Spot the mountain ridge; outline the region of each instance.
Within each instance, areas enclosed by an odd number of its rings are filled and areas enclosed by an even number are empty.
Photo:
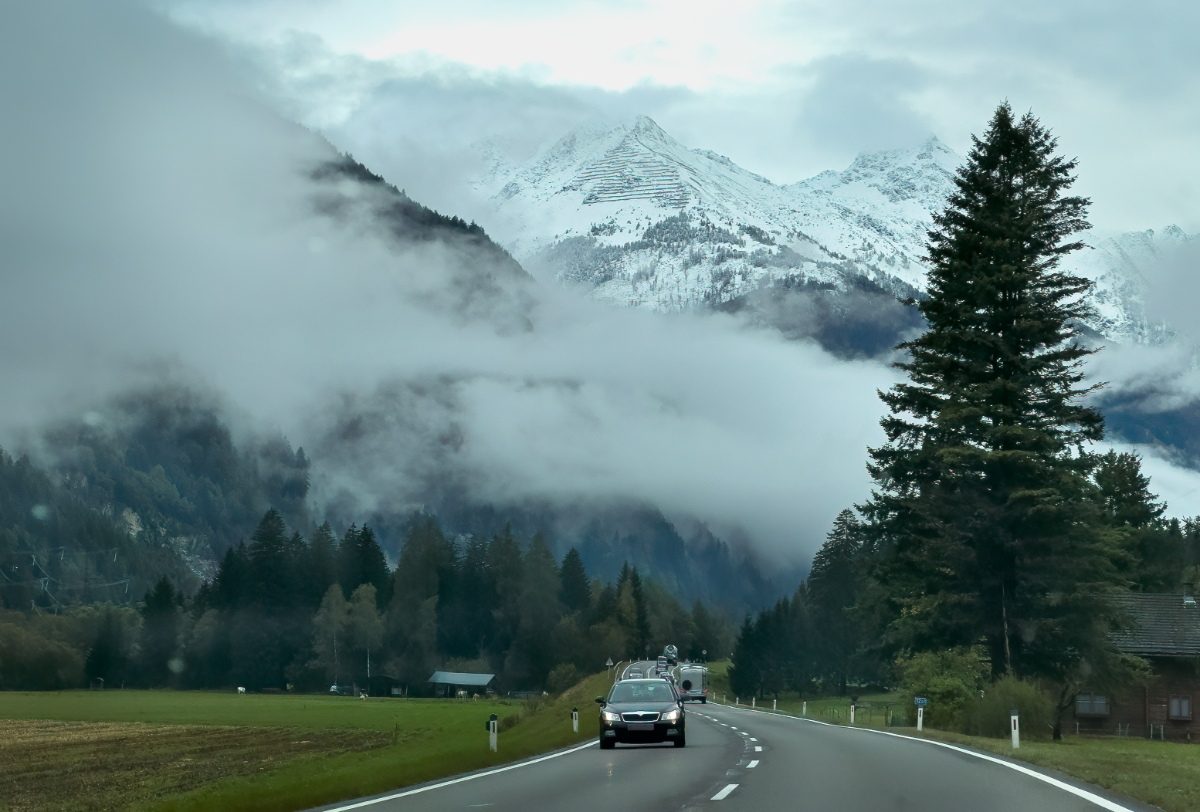
[[[953,188],[954,172],[963,159],[933,134],[913,147],[861,153],[843,170],[827,170],[795,183],[779,185],[710,150],[684,146],[646,115],[615,123],[593,121],[567,132],[526,161],[509,165],[492,149],[490,169],[474,182],[474,190],[488,199],[494,211],[493,233],[534,276],[588,287],[596,298],[617,304],[667,312],[720,306],[787,278],[851,291],[860,279],[899,293],[924,290],[924,246],[933,215]],[[1171,225],[1161,229],[1121,233],[1089,232],[1082,237],[1091,250],[1069,258],[1063,267],[1095,281],[1093,330],[1116,341],[1157,342],[1171,335],[1169,326],[1154,322],[1145,307],[1148,275],[1163,253],[1197,238]]]

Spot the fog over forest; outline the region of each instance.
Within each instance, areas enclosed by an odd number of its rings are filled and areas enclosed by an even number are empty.
[[[0,445],[36,451],[35,432],[48,418],[80,418],[116,394],[170,379],[215,394],[240,432],[280,431],[314,453],[314,500],[351,496],[367,511],[379,503],[420,505],[430,481],[451,478],[480,499],[511,505],[529,499],[573,500],[644,499],[676,517],[694,517],[792,563],[808,562],[838,512],[867,496],[865,449],[880,442],[878,389],[891,385],[896,374],[880,361],[841,361],[809,342],[792,342],[724,315],[663,315],[612,309],[572,292],[504,276],[483,256],[439,241],[397,249],[368,214],[374,190],[347,179],[314,178],[314,170],[334,156],[329,143],[274,113],[262,62],[176,26],[133,3],[22,4],[9,10],[0,39],[0,108],[12,122],[1,157],[0,234],[3,256],[0,304],[0,377],[5,380]],[[1169,501],[1197,494],[1197,476],[1143,451],[1157,491]],[[349,409],[374,417],[352,442],[334,431]],[[348,203],[332,213],[322,204],[331,194]]]

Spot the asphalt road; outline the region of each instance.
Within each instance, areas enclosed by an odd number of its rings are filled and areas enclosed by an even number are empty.
[[[1147,807],[1116,799],[1099,789],[1052,778],[1058,786],[1000,763],[925,742],[710,703],[688,705],[688,745],[681,750],[667,745],[626,746],[602,752],[594,742],[515,767],[496,769],[326,808],[378,812],[479,809],[520,812],[540,810],[677,810],[706,809],[754,812],[803,810],[859,812],[929,810],[940,812],[1081,812],[1143,810]]]

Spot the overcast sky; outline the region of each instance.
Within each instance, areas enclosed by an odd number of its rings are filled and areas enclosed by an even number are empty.
[[[646,113],[687,144],[723,152],[740,164],[783,184],[847,164],[858,151],[910,145],[934,133],[961,153],[1001,99],[1038,114],[1060,137],[1063,150],[1081,159],[1079,189],[1094,198],[1093,221],[1104,229],[1134,230],[1176,223],[1190,231],[1200,231],[1200,50],[1192,40],[1200,25],[1200,4],[1169,0],[986,0],[842,0],[748,0],[734,4],[704,0],[616,0],[612,2],[445,0],[436,3],[384,0],[159,0],[178,18],[264,52],[280,85],[276,89],[307,122],[339,134],[362,152],[403,146],[414,167],[430,163],[432,145],[492,135],[536,140],[559,132],[588,110],[618,116]]]

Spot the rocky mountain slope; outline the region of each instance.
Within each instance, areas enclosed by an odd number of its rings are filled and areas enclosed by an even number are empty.
[[[598,298],[623,305],[667,311],[726,305],[782,283],[839,291],[862,290],[863,284],[896,294],[920,291],[924,285],[923,250],[932,212],[943,205],[962,157],[934,137],[912,148],[859,155],[844,171],[827,171],[790,186],[779,186],[715,153],[682,145],[646,116],[628,122],[584,126],[565,135],[522,164],[508,164],[497,149],[485,145],[487,171],[474,185],[494,206],[495,216],[488,228],[536,276],[584,285]],[[1112,340],[1141,342],[1161,340],[1170,330],[1146,316],[1146,285],[1160,256],[1195,238],[1172,226],[1158,231],[1085,235],[1090,248],[1070,259],[1070,268],[1096,281],[1094,329]]]

